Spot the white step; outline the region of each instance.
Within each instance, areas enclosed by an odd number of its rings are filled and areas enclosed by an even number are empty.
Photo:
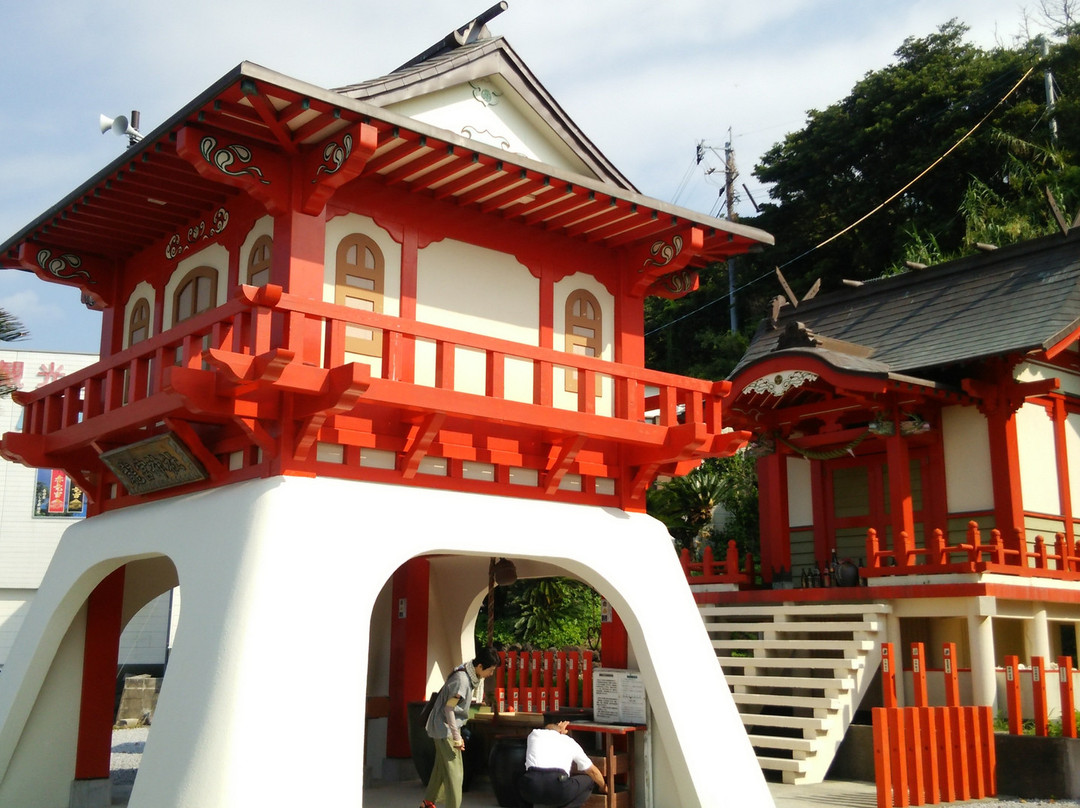
[[[708,632],[785,633],[877,633],[882,627],[878,621],[851,622],[847,621],[813,621],[742,622],[735,620],[718,621],[714,620],[706,620],[705,624]]]
[[[805,771],[809,764],[806,760],[800,759],[778,758],[758,756],[758,762],[762,769],[785,771],[801,772]]]
[[[797,606],[791,603],[772,605],[740,605],[727,606],[703,604],[698,608],[704,617],[719,615],[781,615],[786,617],[793,614],[804,615],[846,615],[859,614],[884,615],[892,612],[892,606],[882,603],[836,604],[801,604]]]
[[[740,717],[744,726],[795,728],[807,732],[824,731],[831,719],[819,717],[756,714],[744,713]]]
[[[837,698],[810,696],[804,696],[752,693],[732,693],[733,698],[737,705],[751,704],[764,705],[772,705],[812,709],[838,710],[841,706],[841,700]]]
[[[728,674],[724,676],[730,687],[739,686],[761,688],[773,688],[842,691],[850,690],[854,685],[852,679],[848,678],[787,676],[782,674],[765,675]]]
[[[712,643],[713,647],[718,650],[724,649],[743,650],[751,648],[773,650],[798,650],[831,651],[852,654],[860,652],[869,652],[875,648],[875,642],[871,640],[818,640],[796,639],[713,639]]]
[[[750,741],[755,748],[772,749],[784,749],[802,752],[812,751],[815,743],[814,739],[773,736],[769,735],[747,734]]]
[[[865,667],[864,659],[858,658],[833,658],[829,659],[820,657],[774,657],[726,656],[718,655],[718,660],[724,670],[732,668],[784,669],[797,670],[822,669],[835,671],[860,669]]]

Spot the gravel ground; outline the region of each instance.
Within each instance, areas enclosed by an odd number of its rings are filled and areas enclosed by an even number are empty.
[[[150,727],[114,729],[111,759],[111,777],[115,799],[125,799],[134,781]],[[1030,800],[1006,797],[985,800],[951,803],[964,808],[1080,808],[1080,800]],[[806,787],[806,805],[822,805],[819,796],[816,800],[812,792],[814,787]],[[852,806],[864,806],[864,799],[850,802]],[[868,784],[868,795],[872,795],[872,784]],[[787,803],[787,799],[779,799],[778,804]],[[872,801],[865,804],[872,807],[877,801]]]

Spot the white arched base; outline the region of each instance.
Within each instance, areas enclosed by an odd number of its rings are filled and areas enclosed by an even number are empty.
[[[67,531],[0,677],[0,805],[54,806],[56,794],[66,794],[73,775],[73,709],[79,698],[79,678],[69,669],[81,666],[80,613],[89,593],[110,570],[136,559],[166,555],[173,563],[184,595],[181,621],[129,808],[231,808],[238,805],[363,806],[364,726],[370,619],[377,598],[397,568],[411,557],[434,554],[529,559],[563,569],[604,593],[624,621],[651,707],[653,804],[660,808],[753,807],[773,804],[665,529],[650,517],[609,509],[322,478],[280,477],[243,483],[94,517]],[[333,715],[311,714],[312,660],[357,684],[335,690]],[[475,586],[447,620],[431,620],[431,649],[461,642],[438,633],[461,630],[464,607],[475,604]],[[296,728],[314,720],[330,737],[319,748],[317,769],[294,744]],[[438,615],[445,582],[432,584],[431,612]],[[30,792],[54,795],[27,802]]]

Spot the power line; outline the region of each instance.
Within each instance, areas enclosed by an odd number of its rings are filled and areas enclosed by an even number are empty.
[[[823,241],[784,263],[777,269],[783,269],[821,248],[853,229],[878,212],[906,191],[945,159],[980,128],[996,111],[1024,82],[1036,70],[1033,65],[984,116],[947,150],[914,178],[880,204],[854,222]],[[646,336],[659,332],[721,301],[767,277],[772,276],[773,272],[769,271],[715,299],[671,321],[645,332]]]

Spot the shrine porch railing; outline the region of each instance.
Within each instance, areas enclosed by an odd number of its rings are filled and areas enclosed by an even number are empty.
[[[970,521],[967,527],[964,541],[951,545],[940,528],[933,530],[923,546],[918,546],[906,532],[901,532],[894,548],[884,550],[876,530],[872,528],[867,533],[865,566],[860,571],[864,577],[896,576],[918,574],[975,573],[993,573],[1038,578],[1048,578],[1080,582],[1080,542],[1071,540],[1061,533],[1056,533],[1050,541],[1039,534],[1030,542],[1020,529],[1003,532],[995,528],[985,537],[976,522]]]
[[[680,554],[680,562],[689,584],[735,584],[741,586],[747,586],[755,580],[755,563],[753,555],[746,554],[741,565],[735,541],[731,540],[727,545],[724,557],[717,561],[712,547],[707,545],[702,552],[701,561],[692,561],[691,551],[685,547]]]

